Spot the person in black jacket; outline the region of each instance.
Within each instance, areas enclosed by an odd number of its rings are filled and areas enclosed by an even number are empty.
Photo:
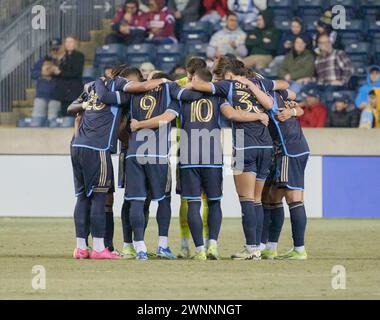
[[[58,82],[57,84],[57,88],[59,99],[62,104],[61,114],[66,117],[67,111],[67,107],[81,94],[83,86],[82,77],[85,59],[84,55],[81,52],[77,51],[78,45],[78,41],[75,36],[69,35],[71,36],[66,37],[64,44],[65,53],[61,60],[59,65],[56,70],[57,78]]]
[[[349,97],[343,94],[338,94],[334,101],[334,105],[332,109],[329,113],[328,118],[326,122],[326,127],[352,128],[356,128],[359,126],[360,116],[361,112],[351,103]]]

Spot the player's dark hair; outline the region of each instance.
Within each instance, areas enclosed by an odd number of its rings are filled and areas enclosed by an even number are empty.
[[[205,69],[198,69],[195,73],[194,75],[198,76],[200,79],[206,82],[211,82],[212,80],[212,74],[209,70]]]
[[[237,17],[237,14],[236,13],[232,11],[228,11],[227,16],[226,14],[226,19],[227,19],[231,16]]]
[[[130,68],[127,68],[122,71],[120,76],[125,77],[123,78],[128,78],[129,76],[134,75],[137,77],[139,82],[142,82],[144,80],[141,72],[138,68],[132,67],[128,67]]]
[[[169,75],[163,72],[158,72],[156,73],[152,76],[152,80],[161,79],[167,79],[171,81],[173,81],[172,77]]]
[[[225,56],[221,56],[214,67],[213,71],[214,75],[218,78],[224,78],[225,73],[222,72],[224,72],[224,68],[231,63],[233,59],[232,59],[229,57]]]
[[[249,68],[245,68],[245,77],[250,78],[261,78],[260,75],[257,74],[253,69]]]
[[[186,70],[190,75],[194,75],[197,70],[200,69],[205,69],[207,68],[207,64],[205,60],[203,58],[197,57],[192,57],[188,62],[186,66]]]
[[[376,94],[375,90],[370,90],[372,91],[369,91],[368,95],[375,96],[376,96]]]
[[[226,66],[225,67],[223,70],[224,77],[227,73],[231,73],[236,76],[246,76],[246,69],[244,66],[243,68],[240,66],[231,64]]]
[[[111,75],[113,79],[114,78],[120,75],[126,68],[128,68],[128,65],[124,64],[120,64],[122,65],[118,65],[114,67],[113,68]]]

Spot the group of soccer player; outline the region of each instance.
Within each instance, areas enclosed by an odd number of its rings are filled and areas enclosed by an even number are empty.
[[[245,238],[243,249],[230,257],[236,260],[283,259],[300,260],[307,259],[304,241],[307,218],[304,205],[304,172],[310,152],[298,120],[303,113],[295,101],[297,95],[289,90],[287,82],[269,80],[247,68],[237,59],[224,56],[216,61],[211,74],[202,58],[192,58],[187,65],[187,78],[172,83],[169,76],[157,71],[146,82],[138,69],[122,65],[114,68],[111,78],[101,78],[85,86],[85,91],[69,108],[70,113],[77,115],[75,134],[71,143],[71,152],[77,201],[74,214],[77,244],[74,254],[75,259],[128,259],[147,260],[152,255],[164,259],[191,258],[197,260],[219,260],[218,239],[222,223],[223,157],[221,122],[231,123],[233,144],[232,167],[236,191],[241,205],[242,225]],[[177,192],[181,198],[180,218],[181,238],[181,250],[178,256],[174,255],[167,243],[171,218],[171,170],[170,166],[171,124],[176,122],[178,147]],[[119,253],[113,246],[114,223],[112,207],[113,203],[114,181],[111,154],[116,153],[119,139],[122,145],[119,160],[119,188],[125,188],[125,197],[121,214],[124,240],[123,249]],[[144,239],[149,216],[150,201],[157,201],[158,244],[155,253],[149,255]],[[277,246],[284,221],[283,198],[289,206],[294,248],[282,255],[278,255]],[[190,234],[195,245],[195,254],[190,254]],[[92,249],[87,241],[91,234],[93,240]]]

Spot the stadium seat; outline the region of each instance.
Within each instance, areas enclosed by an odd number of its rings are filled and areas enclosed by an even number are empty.
[[[287,18],[289,17],[280,16],[276,16],[274,19],[274,22],[277,29],[284,31],[286,31],[290,30],[291,24],[291,19]]]
[[[156,51],[156,46],[152,44],[144,43],[140,44],[135,44],[127,47],[126,52],[126,61],[130,64],[134,64],[137,60],[140,61],[144,62],[148,61],[152,61],[155,59]]]
[[[379,14],[380,8],[380,0],[361,0],[360,3],[360,7],[363,14],[364,15],[367,17],[375,17]]]
[[[84,68],[82,78],[83,76],[83,82],[86,83],[93,81],[98,77],[100,76],[100,74],[97,68],[91,67],[89,68]]]
[[[30,127],[37,128],[46,127],[47,125],[47,118],[45,117],[32,117],[30,123]]]
[[[257,27],[254,24],[250,23],[245,23],[243,26],[243,30],[248,33],[250,33]]]
[[[356,91],[347,90],[343,90],[341,91],[337,91],[333,93],[333,94],[329,96],[325,96],[325,101],[327,106],[332,106],[334,99],[341,95],[347,95],[352,103],[354,103],[357,93]]]
[[[186,23],[184,26],[182,31],[181,38],[182,42],[187,43],[194,43],[205,42],[209,41],[209,39],[214,30],[213,29],[213,28],[209,23],[205,22],[197,21],[198,22],[194,22]]]
[[[346,25],[345,29],[340,29],[339,32],[341,35],[342,39],[348,40],[349,39],[354,39],[359,41],[359,40],[363,39],[363,35],[366,34],[366,28],[363,20],[354,19],[352,20],[348,19],[347,21],[346,19]]]
[[[192,55],[203,57],[207,57],[207,53],[208,43],[204,43],[202,44],[188,44],[186,47],[186,54],[187,56]]]
[[[107,57],[112,57],[121,61],[124,59],[125,55],[126,46],[125,45],[117,44],[108,44],[110,45],[105,45],[97,47],[96,49],[95,60],[101,59]]]
[[[369,20],[371,21],[368,21],[368,33],[369,39],[376,39],[374,38],[380,39],[380,21],[373,20]],[[380,7],[379,9],[379,14],[380,12]]]
[[[270,67],[259,70],[259,73],[266,78],[273,79],[273,80],[277,78],[278,76],[278,68],[276,67],[268,68]]]
[[[167,73],[170,73],[174,67],[175,67],[180,64],[181,64],[182,60],[180,57],[176,56],[168,56],[164,57],[158,61],[158,69],[159,69]]]
[[[375,62],[378,64],[380,64],[380,41],[378,44],[377,42],[374,46],[374,54]]]
[[[111,56],[109,57],[100,57],[96,60],[94,60],[94,67],[95,67],[102,72],[106,66],[113,66],[121,63],[121,60],[116,57]]]
[[[355,88],[357,88],[359,85],[363,80],[365,81],[367,77],[367,70],[365,66],[364,66],[362,62],[358,62],[354,61],[353,63],[354,71],[353,75],[350,81],[350,87]]]
[[[157,47],[157,59],[161,59],[165,57],[178,57],[182,59],[185,57],[185,46],[182,44],[177,44],[179,43],[175,44],[169,44],[161,45]]]
[[[276,16],[280,16],[287,17],[293,15],[293,9],[294,9],[293,5],[294,1],[290,0],[268,0],[268,2],[267,6],[273,11],[275,17]]]
[[[29,128],[31,123],[31,118],[20,118],[18,121],[18,127],[21,128]]]
[[[74,127],[75,122],[75,118],[70,116],[67,116],[62,118],[62,122],[61,127],[64,128],[69,128]]]
[[[367,62],[370,55],[370,44],[366,42],[355,42],[346,46],[345,49],[346,52],[350,57],[352,61],[361,61],[365,64]]]
[[[306,15],[317,15],[321,16],[323,14],[325,7],[326,1],[324,0],[298,0],[298,6],[297,15],[301,17],[305,16]]]
[[[321,16],[312,15],[310,16],[306,16],[308,17],[304,19],[304,21],[306,28],[307,32],[312,33],[314,33],[316,30],[317,24],[320,17]]]

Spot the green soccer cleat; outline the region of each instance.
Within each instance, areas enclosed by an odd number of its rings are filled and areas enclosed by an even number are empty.
[[[215,245],[209,245],[208,249],[207,250],[207,258],[211,260],[220,260],[220,256],[218,251],[218,247]]]
[[[178,259],[190,259],[191,257],[191,255],[189,247],[181,247],[181,251],[180,252],[177,256]]]
[[[291,249],[291,250],[284,254],[276,257],[275,259],[282,260],[307,260],[307,254],[305,249],[303,252],[299,252],[293,249]]]
[[[134,248],[133,246],[128,246],[123,248],[121,254],[122,252],[122,257],[125,259],[135,259],[137,255],[137,253]]]
[[[239,252],[232,255],[231,258],[234,260],[261,260],[261,254],[260,250],[254,250],[252,251],[248,250],[246,246],[244,246],[244,249]]]
[[[203,261],[207,260],[207,256],[205,251],[199,251],[201,252],[196,252],[194,256],[190,259],[195,260]]]
[[[261,258],[267,260],[271,260],[275,259],[278,255],[277,251],[276,250],[264,249],[265,250],[261,251]]]

